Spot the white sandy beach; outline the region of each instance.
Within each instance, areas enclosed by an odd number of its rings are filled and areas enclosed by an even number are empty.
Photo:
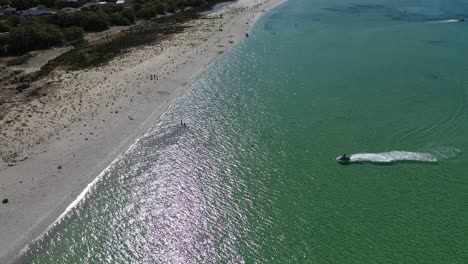
[[[40,97],[9,112],[0,122],[0,148],[3,154],[19,153],[14,162],[0,161],[0,199],[9,199],[8,204],[0,204],[0,263],[14,262],[14,257],[30,242],[44,232],[95,177],[157,120],[183,91],[185,87],[223,53],[242,38],[261,13],[283,1],[281,0],[241,0],[207,16],[213,19],[202,19],[191,21],[187,29],[158,44],[137,48],[115,59],[105,66],[84,71],[66,72],[54,72],[52,77],[42,81],[50,83],[46,96]]]

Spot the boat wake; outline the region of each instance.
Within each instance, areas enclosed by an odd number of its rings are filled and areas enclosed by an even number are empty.
[[[412,152],[402,151],[389,151],[391,152],[375,153],[362,153],[352,154],[348,163],[370,163],[389,164],[401,162],[429,163],[436,163],[438,162],[437,158],[433,155],[429,153]]]
[[[452,23],[463,22],[459,20],[461,19],[447,19],[445,20],[437,20],[431,21],[428,23],[435,24],[448,23]]]

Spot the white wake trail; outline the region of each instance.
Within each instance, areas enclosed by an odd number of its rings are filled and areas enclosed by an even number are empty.
[[[427,23],[434,24],[449,23],[451,23],[462,22],[458,19],[449,19],[445,20],[441,20],[431,21]]]
[[[362,162],[385,163],[389,163],[401,161],[405,161],[428,162],[432,162],[434,163],[438,161],[436,157],[429,153],[412,152],[404,151],[389,151],[391,152],[375,153],[362,153],[352,154],[350,157],[350,162]]]

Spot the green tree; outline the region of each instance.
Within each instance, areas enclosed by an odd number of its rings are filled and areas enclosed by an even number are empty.
[[[188,6],[188,4],[186,0],[179,0],[174,3],[176,9],[180,10],[184,10],[184,8]]]
[[[12,27],[11,23],[7,20],[3,21],[0,21],[0,33],[8,32],[11,31],[13,27]]]
[[[65,41],[75,41],[83,39],[84,35],[85,32],[84,32],[83,28],[74,26],[73,27],[63,28],[62,30],[64,37]]]
[[[122,5],[120,5],[113,3],[108,3],[104,5],[102,5],[100,6],[100,10],[104,11],[105,13],[110,14],[121,12],[124,9]]]
[[[154,9],[158,15],[159,14],[164,15],[166,11],[166,5],[163,3],[159,2],[155,4]]]
[[[29,23],[31,24],[26,24],[19,27],[15,28],[11,31],[7,41],[8,51],[12,53],[22,53],[27,52],[32,50],[48,48],[50,47],[63,45],[64,41],[64,36],[61,30],[57,26],[49,24],[37,23]]]
[[[5,54],[7,51],[8,38],[6,37],[4,37],[0,36],[0,55],[3,54]]]
[[[114,13],[114,14],[109,15],[110,22],[112,25],[121,26],[126,26],[131,24],[131,22],[125,17],[118,13]]]
[[[140,11],[144,3],[142,0],[134,0],[133,3],[133,10],[136,12]]]
[[[13,15],[8,17],[8,20],[12,26],[17,26],[22,23],[23,23],[24,19],[23,17],[17,15]]]
[[[58,13],[48,17],[48,22],[56,25],[62,28],[68,27],[75,26],[79,24],[79,22],[77,18],[78,16],[74,14],[73,14],[61,12]]]
[[[156,12],[153,4],[151,3],[147,3],[143,5],[142,5],[141,9],[137,12],[137,16],[140,18],[145,19],[150,19],[155,17],[156,16]]]
[[[135,20],[135,12],[130,8],[124,8],[121,12],[120,14],[133,24]]]
[[[83,16],[81,21],[80,22],[80,23],[82,27],[85,31],[100,31],[108,29],[110,25],[109,20],[109,18],[107,14],[103,12],[82,12]]]
[[[175,13],[177,8],[174,2],[170,2],[167,7],[166,11],[170,13]]]
[[[37,3],[37,4],[42,5],[48,7],[53,7],[55,4],[56,0],[38,0]]]
[[[19,10],[23,10],[28,9],[34,7],[38,4],[38,1],[34,0],[12,0],[10,4]]]
[[[77,8],[81,6],[80,5],[78,2],[72,1],[63,0],[59,0],[55,2],[55,7],[56,5],[57,9],[61,9],[67,7]]]
[[[89,2],[95,2],[92,0],[78,0],[79,5],[81,6]]]
[[[200,6],[204,4],[204,1],[202,0],[188,0],[187,3],[188,6],[196,7]]]

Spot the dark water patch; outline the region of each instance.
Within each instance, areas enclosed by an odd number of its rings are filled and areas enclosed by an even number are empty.
[[[434,74],[430,74],[430,78],[434,80],[438,80],[440,77],[438,75]]]
[[[340,120],[344,121],[346,120],[350,120],[351,116],[350,118],[350,115],[340,115],[335,117],[336,120]]]
[[[453,14],[438,15],[426,14],[419,13],[401,12],[387,12],[384,16],[389,18],[393,20],[411,22],[441,22],[460,18],[461,17]]]
[[[293,29],[297,29],[301,28],[301,25],[321,21],[321,19],[324,15],[319,13],[309,14],[299,13],[295,14],[293,18],[288,17],[285,12],[278,12],[280,13],[275,13],[271,15],[269,21],[263,24],[263,28],[267,31],[271,33],[280,31],[280,27],[283,28],[290,28],[287,30]],[[282,23],[278,23],[279,20]],[[275,27],[275,30],[272,29]]]
[[[320,21],[326,16],[322,13],[314,13],[312,14],[297,14],[296,18],[298,18],[294,20],[299,21],[301,21],[301,23],[314,22]]]
[[[344,8],[330,7],[325,7],[327,8],[323,8],[323,10],[330,11],[330,12],[343,13],[354,14],[358,13],[356,8],[348,7]]]
[[[355,14],[365,13],[374,11],[379,10],[384,10],[386,6],[380,5],[375,5],[355,4],[351,4],[353,5],[342,7],[326,7],[322,9],[332,12],[338,13]]]
[[[455,17],[459,19],[464,18],[468,18],[468,13],[457,13],[456,15],[455,13]]]
[[[425,15],[413,13],[400,13],[402,12],[396,13],[388,13],[383,16],[390,18],[392,20],[402,21],[413,22],[417,22],[430,21],[430,19],[435,19]]]
[[[390,15],[384,15],[387,17],[391,18],[393,20],[401,20],[401,17],[397,17]]]
[[[439,45],[443,43],[443,41],[439,40],[424,40],[423,42],[428,44],[435,45]]]
[[[367,5],[363,4],[353,4],[346,6],[339,6],[325,7],[321,9],[335,13],[357,15],[361,14],[376,13],[380,13],[384,16],[396,21],[421,22],[432,22],[448,20],[453,19],[458,19],[468,17],[468,14],[460,13],[429,14],[425,13],[413,12],[409,12],[405,9],[389,8],[383,5],[375,5],[371,4]]]
[[[266,23],[265,23],[263,27],[265,31],[270,32],[270,33],[274,31],[273,24],[273,23],[268,22]]]
[[[369,10],[384,9],[385,7],[386,6],[382,5],[366,4],[353,4],[353,6],[357,7],[363,10]]]
[[[270,16],[271,19],[274,20],[283,20],[287,19],[287,17],[285,13],[283,12],[277,12],[279,13],[275,13]]]

